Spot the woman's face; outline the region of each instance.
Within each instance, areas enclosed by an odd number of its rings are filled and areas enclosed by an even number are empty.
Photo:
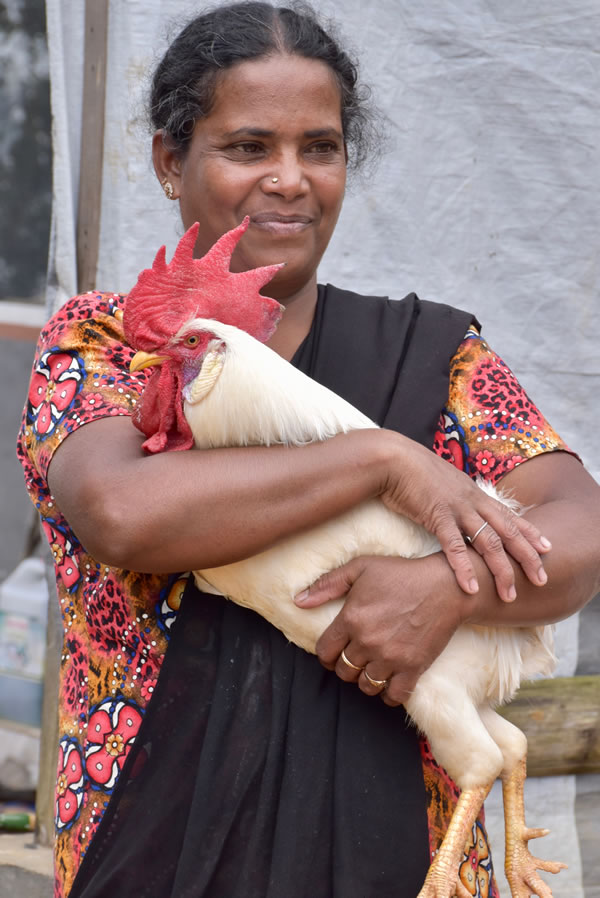
[[[195,253],[201,257],[223,233],[238,225],[247,214],[251,223],[235,252],[231,266],[234,272],[283,261],[287,264],[269,285],[268,294],[282,300],[293,295],[315,279],[316,269],[333,232],[342,205],[346,178],[346,155],[342,130],[340,91],[332,71],[325,63],[292,55],[277,55],[241,63],[225,71],[218,81],[212,113],[196,123],[189,150],[182,160],[170,156],[167,175],[180,199],[181,216],[186,229],[198,220],[201,224]],[[155,153],[162,141],[155,139]]]

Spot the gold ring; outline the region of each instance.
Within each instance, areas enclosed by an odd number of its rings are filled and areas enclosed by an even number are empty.
[[[360,672],[364,670],[364,668],[357,666],[350,661],[347,657],[344,650],[342,650],[340,657],[345,665],[352,669]]]
[[[368,682],[374,687],[382,690],[386,688],[389,682],[387,679],[383,680],[378,680],[371,677],[368,673],[366,669],[363,669],[363,673]]]

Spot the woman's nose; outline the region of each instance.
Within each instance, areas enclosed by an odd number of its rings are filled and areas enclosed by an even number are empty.
[[[306,192],[308,188],[308,181],[302,165],[297,159],[280,159],[274,162],[268,175],[263,178],[261,186],[264,192],[272,195],[279,194],[287,199],[291,199]]]

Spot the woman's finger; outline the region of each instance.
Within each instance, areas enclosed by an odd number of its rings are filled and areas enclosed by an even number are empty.
[[[391,707],[396,707],[400,705],[405,705],[412,693],[416,681],[412,678],[410,678],[404,674],[396,674],[391,677],[385,690],[381,692],[380,696],[382,701],[387,705]]]
[[[517,515],[504,505],[500,505],[498,516],[489,522],[501,539],[505,549],[515,561],[519,563],[525,574],[533,585],[544,585],[547,581],[547,576],[544,569],[541,555],[551,549],[551,545],[548,540],[543,537],[535,526],[524,518]],[[477,540],[472,540],[472,545],[481,555],[481,545],[487,548],[486,533],[487,528],[481,532]]]
[[[504,602],[511,602],[515,600],[517,595],[515,581],[515,572],[507,554],[502,540],[494,528],[489,523],[479,534],[476,540],[471,543],[472,548],[480,554],[494,578],[498,595]]]
[[[385,691],[389,684],[389,677],[385,675],[376,664],[368,663],[362,671],[358,679],[358,686],[366,695],[373,696],[379,695]]]
[[[299,606],[306,608],[316,607],[331,600],[345,597],[364,568],[360,558],[356,558],[334,570],[323,575],[306,589],[294,597],[294,602]]]
[[[510,557],[518,563],[532,584],[542,586],[548,581],[537,546],[547,552],[552,546],[540,533],[537,527],[515,513],[509,506],[492,499],[492,504],[477,515],[473,515],[465,531],[468,544],[482,556],[495,579],[499,596],[506,601],[512,601],[516,596],[514,569],[510,561]]]
[[[465,593],[473,595],[478,591],[479,585],[469,551],[462,532],[456,519],[452,514],[449,508],[439,513],[432,531],[438,540],[440,547],[455,575],[458,584]]]
[[[473,594],[478,590],[478,584],[469,547],[478,552],[486,563],[495,580],[498,595],[504,601],[511,602],[516,597],[515,574],[510,558],[518,563],[529,580],[535,585],[543,585],[548,581],[540,555],[551,549],[551,544],[531,522],[519,516],[508,506],[482,491],[475,506],[456,516],[449,506],[438,509],[435,521],[435,534],[460,586],[466,593]]]
[[[339,678],[347,682],[358,682],[364,668],[364,664],[358,661],[358,654],[352,650],[349,644],[343,649],[338,658],[335,667],[335,672]]]
[[[336,670],[341,654],[346,648],[350,644],[351,636],[344,615],[340,612],[317,640],[316,653],[320,662],[329,670]],[[351,653],[348,658],[355,664],[361,666],[363,665],[362,659],[353,658]]]

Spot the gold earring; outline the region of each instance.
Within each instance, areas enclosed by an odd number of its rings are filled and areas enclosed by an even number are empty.
[[[174,190],[173,186],[169,180],[166,177],[160,182],[166,196],[170,200],[174,200]]]

